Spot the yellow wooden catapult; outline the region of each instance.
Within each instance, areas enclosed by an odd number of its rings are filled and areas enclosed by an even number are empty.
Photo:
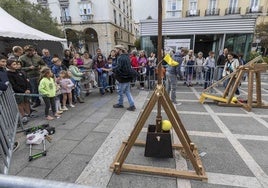
[[[219,103],[218,104],[218,105],[225,106],[236,106],[245,108],[248,112],[249,110],[250,112],[253,107],[262,108],[267,108],[268,106],[268,105],[266,105],[262,102],[261,89],[261,72],[265,72],[267,70],[268,64],[264,62],[264,61],[261,56],[258,56],[243,66],[240,66],[237,71],[232,73],[218,81],[214,83],[203,91],[199,99],[200,103],[204,103],[205,99],[211,99]],[[246,102],[242,102],[238,100],[234,97],[235,92],[239,86],[242,80],[242,78],[244,74],[248,74],[248,91],[247,100],[244,101]],[[227,79],[231,79],[230,80],[222,95],[223,96],[219,96],[208,93],[208,91],[212,89]],[[254,75],[255,73],[256,91],[256,102],[253,98],[254,79]]]
[[[114,171],[119,174],[123,171],[141,173],[145,173],[155,175],[159,175],[175,177],[193,179],[206,181],[207,179],[202,163],[200,159],[196,145],[191,141],[174,106],[173,105],[162,83],[161,79],[160,74],[162,70],[162,62],[160,62],[158,68],[158,83],[149,101],[136,123],[134,128],[131,133],[127,141],[123,142],[113,162],[110,167]],[[137,138],[150,114],[157,103],[157,111],[155,135],[161,135],[162,129],[162,123],[161,108],[163,107],[170,121],[175,132],[179,139],[181,144],[169,144],[174,149],[178,149],[182,150],[189,159],[195,171],[182,171],[174,169],[168,168],[164,168],[148,166],[129,164],[124,163],[131,149],[134,145],[145,146],[147,147],[147,141],[137,141]],[[158,60],[162,59],[161,55],[162,43],[162,1],[158,0]],[[161,140],[160,136],[155,136],[159,142]],[[151,149],[158,149],[156,148],[148,148]],[[149,133],[149,127],[148,130]]]

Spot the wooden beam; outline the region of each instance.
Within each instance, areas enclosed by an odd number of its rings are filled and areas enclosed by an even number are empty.
[[[136,146],[145,146],[146,144],[146,142],[142,140],[136,140],[134,144]],[[175,149],[179,150],[184,148],[183,147],[181,144],[172,144],[172,148]],[[124,141],[123,142],[123,143],[127,143],[127,140],[126,140]]]
[[[121,170],[127,172],[131,172],[148,174],[155,175],[167,176],[171,177],[182,178],[198,180],[207,181],[208,179],[206,175],[206,174],[201,175],[197,175],[196,172],[192,171],[180,171],[173,169],[168,168],[164,168],[148,166],[137,165],[129,164],[123,164]]]

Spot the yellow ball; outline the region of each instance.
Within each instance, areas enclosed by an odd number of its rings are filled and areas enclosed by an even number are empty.
[[[232,102],[236,103],[238,101],[237,97],[234,96],[232,99]]]
[[[165,131],[169,131],[172,127],[172,125],[170,121],[168,120],[163,120],[162,123],[162,130]]]

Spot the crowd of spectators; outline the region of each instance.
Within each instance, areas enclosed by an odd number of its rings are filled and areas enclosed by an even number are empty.
[[[175,66],[168,65],[168,62],[162,61],[162,69],[160,74],[158,74],[158,68],[156,54],[151,52],[148,58],[144,50],[134,50],[129,53],[123,46],[117,45],[107,56],[103,54],[100,48],[96,48],[96,52],[93,57],[89,52],[85,51],[81,53],[67,49],[63,50],[63,56],[57,54],[51,55],[49,49],[43,49],[40,55],[32,45],[27,45],[23,47],[18,46],[14,46],[7,57],[3,56],[0,57],[0,88],[3,92],[7,87],[5,83],[9,81],[15,93],[16,98],[21,116],[24,123],[28,122],[35,108],[41,105],[41,100],[45,103],[44,112],[46,120],[52,120],[60,117],[63,112],[75,107],[79,103],[84,103],[84,97],[89,96],[93,89],[98,89],[101,96],[116,91],[119,95],[120,101],[113,107],[122,107],[123,92],[127,93],[131,109],[135,110],[134,102],[128,90],[124,91],[119,87],[122,80],[126,76],[117,71],[120,58],[124,64],[130,64],[131,68],[135,74],[128,72],[132,78],[125,79],[132,87],[136,85],[138,89],[144,90],[147,85],[147,89],[152,89],[155,87],[158,75],[160,76],[170,96],[173,103],[177,105],[176,98],[176,91],[178,80],[182,80],[187,87],[192,87],[197,84],[205,89],[211,85],[216,75],[218,80],[236,70],[240,65],[245,64],[243,57],[228,52],[228,49],[224,49],[222,54],[215,61],[214,52],[211,50],[205,59],[202,52],[198,52],[196,57],[193,50],[189,50],[185,48],[179,48],[176,52],[172,50],[163,52],[163,58],[168,52],[173,59],[179,63]],[[49,109],[52,109],[52,115],[49,114]],[[117,76],[121,74],[121,79]],[[240,94],[238,90],[236,94]]]

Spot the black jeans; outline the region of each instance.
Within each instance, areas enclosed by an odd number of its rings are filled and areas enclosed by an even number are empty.
[[[49,111],[50,105],[54,116],[56,113],[56,108],[55,101],[55,97],[43,97],[43,100],[45,104],[45,116],[46,118],[49,114]]]
[[[109,75],[108,80],[110,88],[111,91],[115,89],[113,89],[115,86],[115,78],[113,74],[111,75]]]
[[[205,78],[204,89],[205,89],[211,85],[212,76],[213,76],[211,71],[209,70],[210,71],[205,71]]]
[[[30,84],[31,95],[32,94],[39,94],[38,89],[38,81],[39,77],[31,77],[33,78],[29,78]],[[32,97],[32,102],[38,103],[40,104],[41,102],[39,98],[40,97]]]

